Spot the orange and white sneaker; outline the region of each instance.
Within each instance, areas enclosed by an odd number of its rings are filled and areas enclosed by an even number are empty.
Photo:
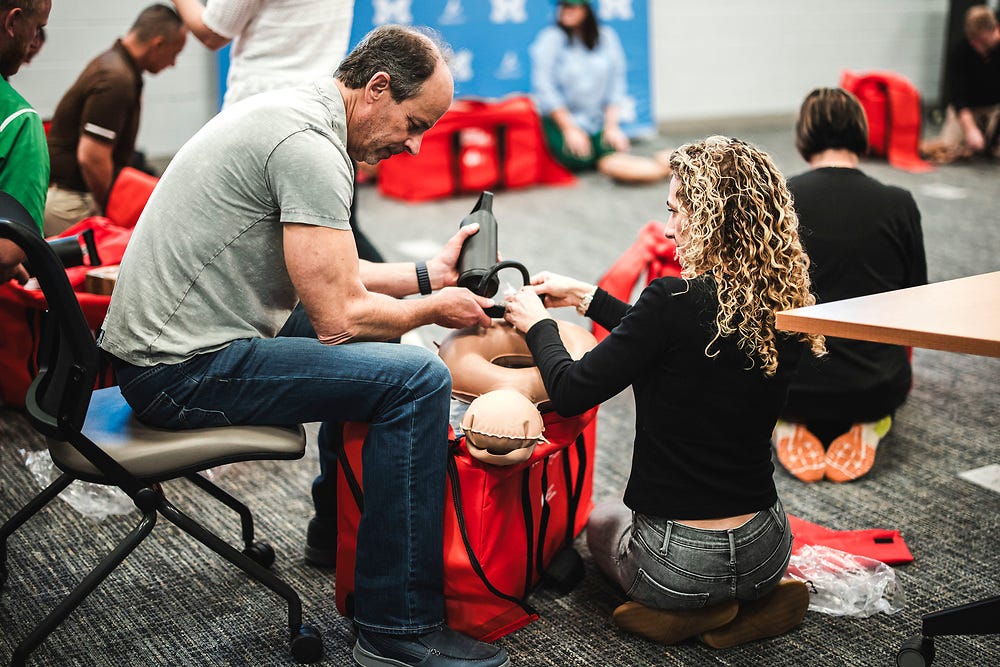
[[[804,482],[811,483],[822,479],[826,471],[827,463],[823,446],[819,439],[803,425],[780,420],[776,423],[772,436],[772,442],[776,450],[779,461],[794,476]]]
[[[848,432],[834,439],[826,453],[826,476],[829,481],[840,483],[855,480],[867,474],[873,467],[877,445],[881,439],[890,430],[892,422],[891,416],[887,416],[876,422],[854,424]]]

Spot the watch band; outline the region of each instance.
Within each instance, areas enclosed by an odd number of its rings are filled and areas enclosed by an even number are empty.
[[[420,294],[424,295],[428,295],[432,293],[432,288],[426,264],[425,262],[416,262],[415,267],[418,286]]]
[[[576,307],[577,312],[582,316],[586,316],[592,301],[596,293],[597,286],[594,286],[583,296],[580,302]]]

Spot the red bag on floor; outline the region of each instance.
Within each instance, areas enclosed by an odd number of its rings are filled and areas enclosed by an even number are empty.
[[[449,461],[444,523],[444,567],[445,621],[449,627],[483,641],[492,641],[537,620],[537,614],[526,601],[552,561],[583,530],[592,509],[593,468],[597,407],[582,415],[567,419],[550,412],[544,415],[546,442],[537,444],[529,460],[506,468],[483,463],[469,456],[462,438],[454,442]],[[336,581],[336,606],[343,615],[351,616],[357,529],[364,495],[360,485],[361,453],[367,424],[346,424],[338,471],[338,539]]]
[[[524,95],[493,102],[474,100],[458,100],[423,137],[419,153],[415,156],[404,153],[382,162],[379,167],[378,188],[385,195],[411,201],[421,201],[480,191],[523,187],[539,184],[572,184],[575,180],[574,176],[551,157],[544,142],[540,120],[530,99]]]
[[[156,177],[131,167],[124,167],[116,178],[109,196],[107,205],[105,209],[105,216],[121,227],[134,227],[143,209],[159,179]]]
[[[855,95],[865,111],[869,127],[869,154],[878,157],[886,157],[891,165],[915,173],[929,172],[934,168],[919,156],[919,144],[921,132],[922,111],[919,91],[903,76],[890,72],[873,72],[858,74],[845,70],[841,75],[840,86]]]
[[[598,282],[598,286],[621,301],[629,302],[633,291],[641,277],[645,276],[645,286],[657,278],[668,276],[679,277],[682,269],[675,258],[676,247],[673,241],[664,236],[665,226],[662,222],[650,221],[640,230],[637,240],[619,257]],[[603,340],[609,332],[594,322],[593,332],[598,341]]]
[[[35,359],[40,338],[41,313],[48,307],[40,289],[32,289],[32,281],[23,287],[13,280],[0,285],[0,404],[10,407],[23,407],[26,392],[37,371]],[[103,265],[119,264],[132,230],[114,224],[106,218],[92,217],[80,222],[61,233],[56,238],[74,236],[86,230],[93,230],[95,242]],[[93,329],[99,328],[103,322],[110,300],[110,295],[93,294],[83,290],[86,272],[93,267],[87,265],[67,268],[67,274],[89,325]],[[110,376],[105,376],[100,386],[109,386]]]

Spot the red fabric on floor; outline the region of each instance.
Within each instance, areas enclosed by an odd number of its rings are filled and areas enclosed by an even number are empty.
[[[793,553],[806,545],[821,545],[857,555],[873,558],[889,565],[896,565],[912,562],[914,558],[898,530],[885,529],[835,530],[809,522],[789,514],[788,518],[794,536]]]

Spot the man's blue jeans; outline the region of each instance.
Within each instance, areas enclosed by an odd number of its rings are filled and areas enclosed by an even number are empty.
[[[278,338],[237,340],[218,352],[199,355],[183,363],[142,368],[115,361],[121,391],[141,421],[155,426],[177,429],[236,424],[279,425],[322,422],[319,445],[323,473],[314,492],[318,516],[329,515],[337,510],[320,504],[332,499],[337,445],[341,443],[341,422],[350,421],[370,423],[362,454],[365,503],[358,530],[355,581],[355,622],[372,631],[402,634],[423,633],[443,624],[443,509],[445,493],[450,374],[439,358],[428,350],[416,346],[384,343],[354,343],[334,346],[324,345],[309,335],[311,328],[298,310]],[[306,326],[295,329],[296,315]]]

